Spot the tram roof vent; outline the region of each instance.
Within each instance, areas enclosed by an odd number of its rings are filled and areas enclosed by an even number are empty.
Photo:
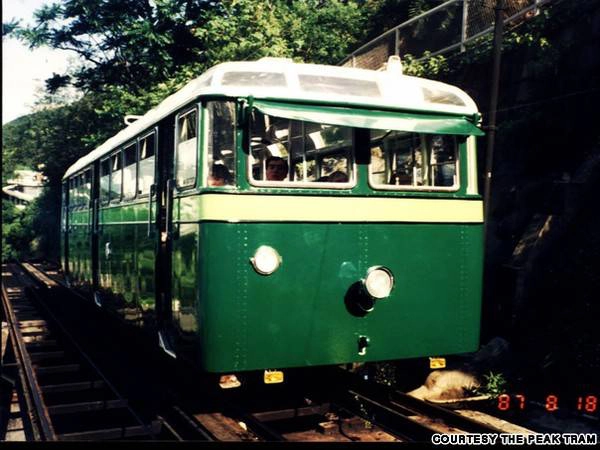
[[[126,115],[124,118],[124,123],[129,126],[130,125],[134,122],[144,116],[140,115]]]
[[[385,67],[385,71],[399,75],[403,75],[403,70],[401,61],[400,57],[396,55],[391,55],[393,56],[390,56]]]

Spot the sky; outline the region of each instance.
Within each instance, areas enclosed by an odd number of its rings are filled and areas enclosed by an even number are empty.
[[[76,56],[73,52],[54,50],[47,47],[30,50],[24,43],[12,38],[3,38],[2,43],[2,125],[30,112],[36,98],[36,93],[43,89],[45,79],[51,77],[53,72],[62,74]],[[2,0],[2,18],[4,23],[19,18],[23,24],[33,23],[33,12],[44,4],[53,3],[49,0]]]

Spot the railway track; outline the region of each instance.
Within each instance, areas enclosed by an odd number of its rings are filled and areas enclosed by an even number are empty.
[[[173,378],[164,382],[171,386],[149,383],[145,388],[148,392],[177,391],[157,408],[144,415],[153,419],[142,420],[125,399],[79,346],[49,309],[44,309],[43,296],[55,291],[70,296],[59,275],[43,264],[3,265],[3,302],[11,327],[11,336],[31,425],[33,440],[51,440],[152,439],[178,441],[411,441],[431,442],[433,433],[498,433],[502,431],[381,385],[366,382],[348,371],[336,369],[328,374],[329,385],[313,389],[310,383],[303,385],[290,401],[258,406],[252,395],[242,400],[238,394],[218,392],[210,400],[214,406],[207,408],[208,395],[191,395],[198,386],[197,378],[181,384]],[[269,395],[278,395],[276,390]]]
[[[49,287],[59,287],[53,281],[30,265],[19,266],[15,264],[2,266],[2,301],[9,328],[10,343],[15,360],[15,370],[27,407],[26,415],[30,437],[39,441],[70,440],[153,439],[160,431],[160,422],[144,423],[94,363],[72,338],[68,332],[41,301],[43,288],[26,273],[37,274],[38,280]]]

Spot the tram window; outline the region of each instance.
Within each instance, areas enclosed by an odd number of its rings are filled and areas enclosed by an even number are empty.
[[[75,179],[75,187],[77,199],[76,205],[77,207],[81,207],[82,203],[83,192],[82,191],[82,175],[78,175]]]
[[[78,199],[76,189],[76,177],[74,177],[69,180],[70,205],[72,209],[73,208],[77,207],[78,201]]]
[[[100,178],[100,199],[103,204],[107,204],[109,200],[110,186],[110,159],[106,159],[101,161],[101,165],[100,170],[101,171]]]
[[[140,142],[140,150],[138,174],[138,191],[140,195],[148,194],[150,190],[150,186],[154,183],[155,169],[155,141],[156,137],[155,132],[143,138]]]
[[[76,206],[77,202],[77,200],[75,190],[75,179],[71,177],[68,181],[69,193],[69,207],[72,208]]]
[[[66,233],[67,229],[67,220],[68,206],[67,202],[68,198],[68,182],[62,184],[62,188],[61,197],[62,202],[61,225],[61,231]]]
[[[348,187],[348,182],[353,180],[354,163],[352,149],[352,129],[348,127],[273,117],[254,111],[252,125],[250,171],[251,180],[256,184],[276,182],[291,187]]]
[[[216,101],[207,103],[207,117],[208,123],[207,146],[207,155],[206,159],[207,167],[207,184],[210,186],[224,186],[233,185],[235,178],[235,104],[231,102]]]
[[[87,209],[88,208],[90,207],[91,195],[91,187],[92,183],[90,182],[92,181],[91,176],[91,169],[87,169],[84,173],[83,178],[84,201],[84,205]]]
[[[400,131],[371,131],[371,162],[369,168],[370,182],[373,186],[386,189],[435,188],[453,187],[457,185],[456,170],[457,147],[455,137],[447,135],[429,135]]]
[[[120,151],[110,157],[111,166],[110,187],[110,202],[116,202],[121,199],[122,179],[122,155]]]
[[[434,186],[452,186],[456,184],[456,143],[454,137],[446,135],[436,135],[428,139],[428,145],[431,150],[430,154],[431,156],[432,179]]]
[[[197,115],[196,110],[192,110],[178,117],[177,122],[177,137],[175,163],[176,183],[178,187],[188,187],[194,185],[196,174],[196,160],[197,138]]]
[[[137,164],[137,145],[133,144],[125,148],[123,152],[124,163],[123,176],[123,195],[124,199],[131,199],[135,197],[136,193]]]

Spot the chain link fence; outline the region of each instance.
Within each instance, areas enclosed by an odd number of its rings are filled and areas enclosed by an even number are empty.
[[[432,56],[453,51],[465,51],[466,45],[493,30],[496,4],[496,0],[449,0],[391,29],[357,49],[338,64],[342,66],[364,68],[377,70],[381,68],[391,55],[411,55],[418,59],[422,58],[425,52]],[[557,0],[505,0],[504,21],[508,27],[513,27],[539,13],[540,8]]]

